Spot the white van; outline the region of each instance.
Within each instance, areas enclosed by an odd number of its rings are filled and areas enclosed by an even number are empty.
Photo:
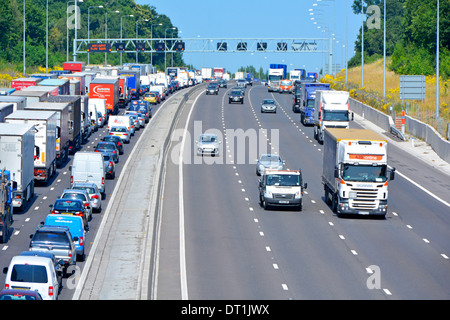
[[[96,111],[101,113],[101,122],[100,120],[101,125],[99,126],[103,127],[103,125],[107,123],[107,117],[108,119],[107,111],[106,100],[104,99],[94,98],[90,98],[89,101],[89,107],[90,109],[91,105],[95,105]]]
[[[16,289],[33,290],[38,291],[44,300],[56,300],[60,289],[59,283],[55,268],[54,262],[50,258],[39,256],[14,256],[11,261],[8,268],[2,270],[6,273],[5,286],[6,289]]]
[[[105,198],[105,183],[106,175],[105,166],[102,153],[98,152],[79,151],[75,153],[71,167],[70,165],[71,175],[71,188],[75,183],[84,182],[91,182],[96,184],[102,194],[102,198]]]
[[[109,118],[108,123],[108,130],[111,130],[112,127],[119,126],[123,126],[127,127],[128,130],[131,135],[134,135],[136,128],[135,129],[135,124],[132,118],[128,116],[120,115],[122,116],[112,116],[112,114]]]

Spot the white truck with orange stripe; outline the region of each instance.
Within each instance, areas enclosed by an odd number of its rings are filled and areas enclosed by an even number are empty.
[[[388,170],[387,159],[387,139],[368,129],[356,129],[326,128],[324,136],[323,167],[322,183],[323,181],[326,202],[331,205],[332,210],[338,214],[356,214],[386,216],[387,211],[388,189],[388,182],[394,179],[395,168]]]

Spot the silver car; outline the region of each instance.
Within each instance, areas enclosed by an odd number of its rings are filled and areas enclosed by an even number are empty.
[[[277,109],[277,105],[275,101],[272,99],[264,99],[261,106],[261,113],[270,112],[276,113]]]
[[[201,134],[198,140],[196,141],[197,145],[197,155],[200,155],[209,154],[213,156],[219,155],[220,146],[221,142],[219,140],[217,135],[215,134]]]
[[[131,135],[127,127],[123,126],[112,126],[110,130],[109,131],[109,135],[119,136],[125,144],[126,143],[130,143],[130,139]]]
[[[262,174],[268,169],[283,170],[284,168],[285,163],[279,155],[275,154],[262,154],[258,160],[257,159],[256,169],[256,173],[258,176]]]
[[[102,198],[101,193],[95,183],[87,182],[80,183],[82,182],[78,183],[75,183],[72,187],[72,189],[81,190],[86,190],[86,191],[89,195],[92,209],[96,212],[100,212],[102,208],[101,199]]]

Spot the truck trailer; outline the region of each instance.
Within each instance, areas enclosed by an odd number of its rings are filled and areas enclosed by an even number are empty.
[[[314,125],[314,112],[316,92],[318,90],[330,90],[330,84],[326,83],[303,83],[301,87],[300,99],[299,108],[300,116],[300,120],[303,125]]]
[[[25,207],[26,203],[32,199],[34,195],[34,162],[35,128],[33,124],[22,122],[16,123],[0,123],[0,162],[1,166],[10,172],[12,181],[14,186],[13,191],[13,206],[21,210]]]
[[[69,152],[70,136],[70,132],[72,129],[72,124],[70,123],[69,112],[70,105],[67,103],[39,102],[41,103],[35,103],[26,107],[25,110],[46,111],[52,111],[57,113],[56,138],[56,161],[57,167],[61,167],[68,159]]]
[[[10,124],[19,125],[25,124],[28,125],[33,125],[35,130],[34,141],[30,147],[33,148],[31,156],[32,156],[31,163],[26,164],[32,168],[34,182],[40,182],[47,183],[56,172],[56,143],[57,113],[52,111],[40,111],[20,110],[15,112],[6,118],[6,123]],[[28,157],[26,161],[30,161]]]
[[[345,91],[331,91],[317,90],[316,93],[314,111],[314,138],[321,144],[323,144],[324,134],[325,128],[349,128],[349,92]]]
[[[13,217],[12,194],[12,183],[10,177],[10,171],[3,169],[0,172],[0,242],[5,244],[8,240],[10,228],[13,222]]]
[[[108,79],[96,78],[90,82],[89,97],[90,98],[104,99],[106,103],[107,111],[108,114],[117,114],[119,105],[119,81],[116,79]]]
[[[388,182],[394,179],[395,168],[388,170],[387,153],[388,146],[387,139],[368,129],[360,129],[326,128],[324,135],[323,168],[322,181],[324,188],[325,200],[338,215],[349,214],[386,216],[387,212],[388,190]]]

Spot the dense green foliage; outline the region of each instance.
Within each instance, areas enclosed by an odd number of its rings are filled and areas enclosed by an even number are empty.
[[[386,54],[392,57],[392,62],[389,68],[400,74],[413,74],[434,75],[436,68],[436,48],[437,0],[386,0]],[[370,29],[364,23],[364,61],[369,62],[383,56],[383,0],[354,0],[352,7],[355,14],[361,14],[361,8],[363,4],[365,14],[369,5],[377,5],[381,10],[381,27],[377,29]],[[440,75],[446,79],[450,77],[450,0],[440,0],[439,16],[440,62]],[[359,65],[361,61],[361,31],[355,43],[356,49],[355,55],[349,62],[349,66]],[[366,15],[366,19],[372,15]]]
[[[90,39],[105,39],[105,17],[107,17],[108,24],[107,33],[108,38],[120,39],[121,23],[122,19],[122,32],[123,38],[136,38],[136,25],[138,29],[138,38],[152,38],[151,32],[153,24],[153,38],[164,38],[166,29],[174,26],[166,15],[159,15],[153,6],[136,4],[133,0],[85,0],[78,4],[81,15],[79,21],[80,27],[77,31],[77,39],[88,39],[88,12],[89,18]],[[0,62],[8,62],[18,66],[22,65],[23,57],[23,0],[0,0]],[[26,66],[46,66],[46,8],[47,0],[25,0],[26,42]],[[49,30],[48,35],[49,67],[60,66],[67,58],[67,21],[73,21],[73,12],[68,9],[75,1],[48,0],[48,14]],[[105,64],[105,58],[104,53],[90,53],[90,64]],[[164,53],[153,54],[153,64],[160,69],[164,69]],[[118,53],[108,54],[107,64],[118,65],[121,57]],[[69,32],[69,61],[73,60],[73,46],[74,32],[72,28]],[[136,53],[123,53],[123,62],[136,62]],[[139,63],[150,63],[151,55],[147,53],[139,53]],[[182,57],[180,53],[175,53],[173,65],[183,65]],[[167,30],[167,37],[178,37],[177,30]],[[87,61],[87,54],[79,54],[76,60]],[[167,65],[172,63],[172,55],[167,53]],[[105,8],[96,8],[102,4]],[[121,13],[114,13],[117,9]]]

